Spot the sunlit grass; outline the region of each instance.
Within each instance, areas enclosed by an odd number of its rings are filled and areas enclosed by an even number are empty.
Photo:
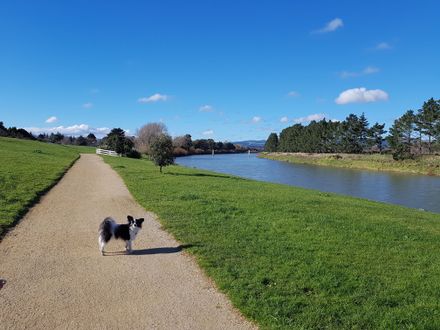
[[[79,152],[83,152],[87,149],[40,142],[7,138],[0,138],[0,235],[3,233],[4,229],[10,226],[17,220],[24,215],[28,208],[63,175],[66,170],[73,162],[79,156]]]
[[[106,161],[118,171],[135,197],[143,206],[157,214],[165,228],[183,243],[195,245],[190,250],[207,273],[247,317],[256,321],[262,328],[281,329],[369,329],[440,328],[440,215],[361,199],[281,185],[253,181],[226,175],[176,166],[166,167],[164,175],[147,160],[104,157]]]

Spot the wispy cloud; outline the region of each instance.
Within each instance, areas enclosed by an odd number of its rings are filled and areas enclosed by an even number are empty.
[[[381,42],[377,44],[374,48],[376,50],[388,50],[392,49],[392,47],[389,43],[385,42]]]
[[[49,123],[53,123],[57,121],[58,119],[57,117],[53,116],[50,117],[44,122]]]
[[[343,27],[344,24],[341,18],[335,18],[326,24],[323,28],[314,31],[311,33],[327,33],[335,31],[340,28]]]
[[[344,71],[340,72],[340,77],[344,79],[349,78],[362,76],[369,75],[379,72],[381,70],[378,68],[373,66],[369,66],[360,71],[356,72]]]
[[[317,114],[311,114],[307,116],[293,119],[293,122],[297,124],[307,123],[313,121],[319,121],[325,118],[325,115],[321,113]]]
[[[288,92],[287,96],[290,97],[299,97],[300,95],[300,93],[296,91],[292,91]]]
[[[352,103],[366,103],[382,101],[387,101],[389,98],[388,94],[384,91],[379,89],[372,90],[368,90],[362,86],[361,88],[357,88],[349,89],[344,91],[335,99],[335,103],[342,105]]]
[[[99,137],[102,137],[110,132],[110,128],[104,127],[98,128],[94,128],[86,124],[77,124],[70,126],[59,126],[46,128],[32,127],[28,127],[24,129],[31,132],[34,134],[47,133],[47,134],[54,133],[58,132],[65,135],[73,136],[86,135],[92,133]]]
[[[283,123],[287,123],[289,121],[287,116],[284,116],[280,118],[280,122]]]
[[[251,120],[252,123],[258,123],[262,121],[262,118],[258,116],[254,116]]]
[[[84,107],[82,108],[89,109],[93,107],[93,103],[89,102],[85,103],[81,106]]]
[[[200,105],[199,111],[202,112],[212,112],[214,111],[214,107],[210,105],[202,105],[201,107]]]
[[[169,98],[169,96],[164,94],[157,93],[147,97],[143,97],[138,99],[138,102],[141,103],[152,103],[160,101],[167,101]]]
[[[202,135],[205,136],[212,136],[214,133],[215,132],[211,129],[207,130],[206,130],[202,132]]]

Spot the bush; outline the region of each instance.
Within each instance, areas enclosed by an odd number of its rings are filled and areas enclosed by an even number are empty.
[[[126,153],[126,157],[131,158],[140,159],[141,157],[141,153],[134,149],[130,150],[130,151]]]
[[[405,144],[401,144],[397,146],[395,150],[392,154],[394,160],[399,161],[399,160],[412,159],[414,158],[414,156],[410,151],[410,146]]]

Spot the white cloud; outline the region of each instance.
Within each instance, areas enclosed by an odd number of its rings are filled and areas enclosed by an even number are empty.
[[[34,127],[30,127],[24,128],[28,131],[38,135],[39,134],[44,133],[48,134],[52,133],[56,133],[58,132],[65,135],[73,136],[86,135],[92,133],[99,137],[101,137],[109,133],[111,129],[106,127],[98,128],[93,128],[86,124],[78,124],[70,126],[61,126],[45,128]]]
[[[379,68],[372,66],[368,66],[361,71],[359,72],[355,72],[343,71],[340,73],[340,77],[344,79],[347,78],[356,77],[373,74],[378,72],[380,71]]]
[[[280,122],[283,123],[287,123],[288,121],[288,117],[286,116],[284,116],[280,118]]]
[[[214,107],[210,105],[202,105],[201,107],[200,105],[199,111],[202,112],[212,112],[214,111]]]
[[[81,106],[84,107],[82,108],[89,109],[93,107],[93,103],[89,102],[85,103]]]
[[[325,118],[325,115],[321,113],[322,114],[312,114],[305,117],[302,117],[294,119],[293,121],[298,124],[301,123],[301,124],[304,123],[310,122],[314,120],[317,121],[319,121]]]
[[[343,23],[342,19],[338,18],[335,18],[326,24],[326,26],[318,30],[314,31],[314,33],[326,33],[335,31],[339,28],[343,27],[344,24]]]
[[[170,96],[158,93],[157,93],[147,97],[143,97],[138,99],[138,102],[141,103],[151,103],[161,101],[166,101],[170,98],[168,97]]]
[[[53,123],[57,121],[58,119],[57,117],[53,116],[49,117],[46,121],[46,123]]]
[[[253,123],[257,123],[261,122],[262,118],[258,116],[254,116],[251,121]]]
[[[377,44],[374,48],[377,50],[387,50],[392,49],[392,47],[389,43],[385,42],[381,42]]]
[[[385,91],[379,89],[373,90],[368,90],[363,87],[359,88],[355,88],[346,90],[341,93],[335,100],[337,104],[362,103],[367,103],[371,102],[384,101],[388,100],[389,96]]]
[[[292,97],[299,97],[300,95],[300,93],[296,91],[290,91],[287,95],[287,96]]]
[[[202,135],[207,136],[212,136],[214,133],[215,132],[211,129],[205,131],[204,132],[203,130]]]

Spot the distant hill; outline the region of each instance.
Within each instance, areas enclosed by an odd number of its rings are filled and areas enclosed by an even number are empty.
[[[234,144],[240,145],[240,146],[248,148],[252,148],[263,149],[265,144],[266,140],[247,140],[245,141],[241,141],[231,142]]]

